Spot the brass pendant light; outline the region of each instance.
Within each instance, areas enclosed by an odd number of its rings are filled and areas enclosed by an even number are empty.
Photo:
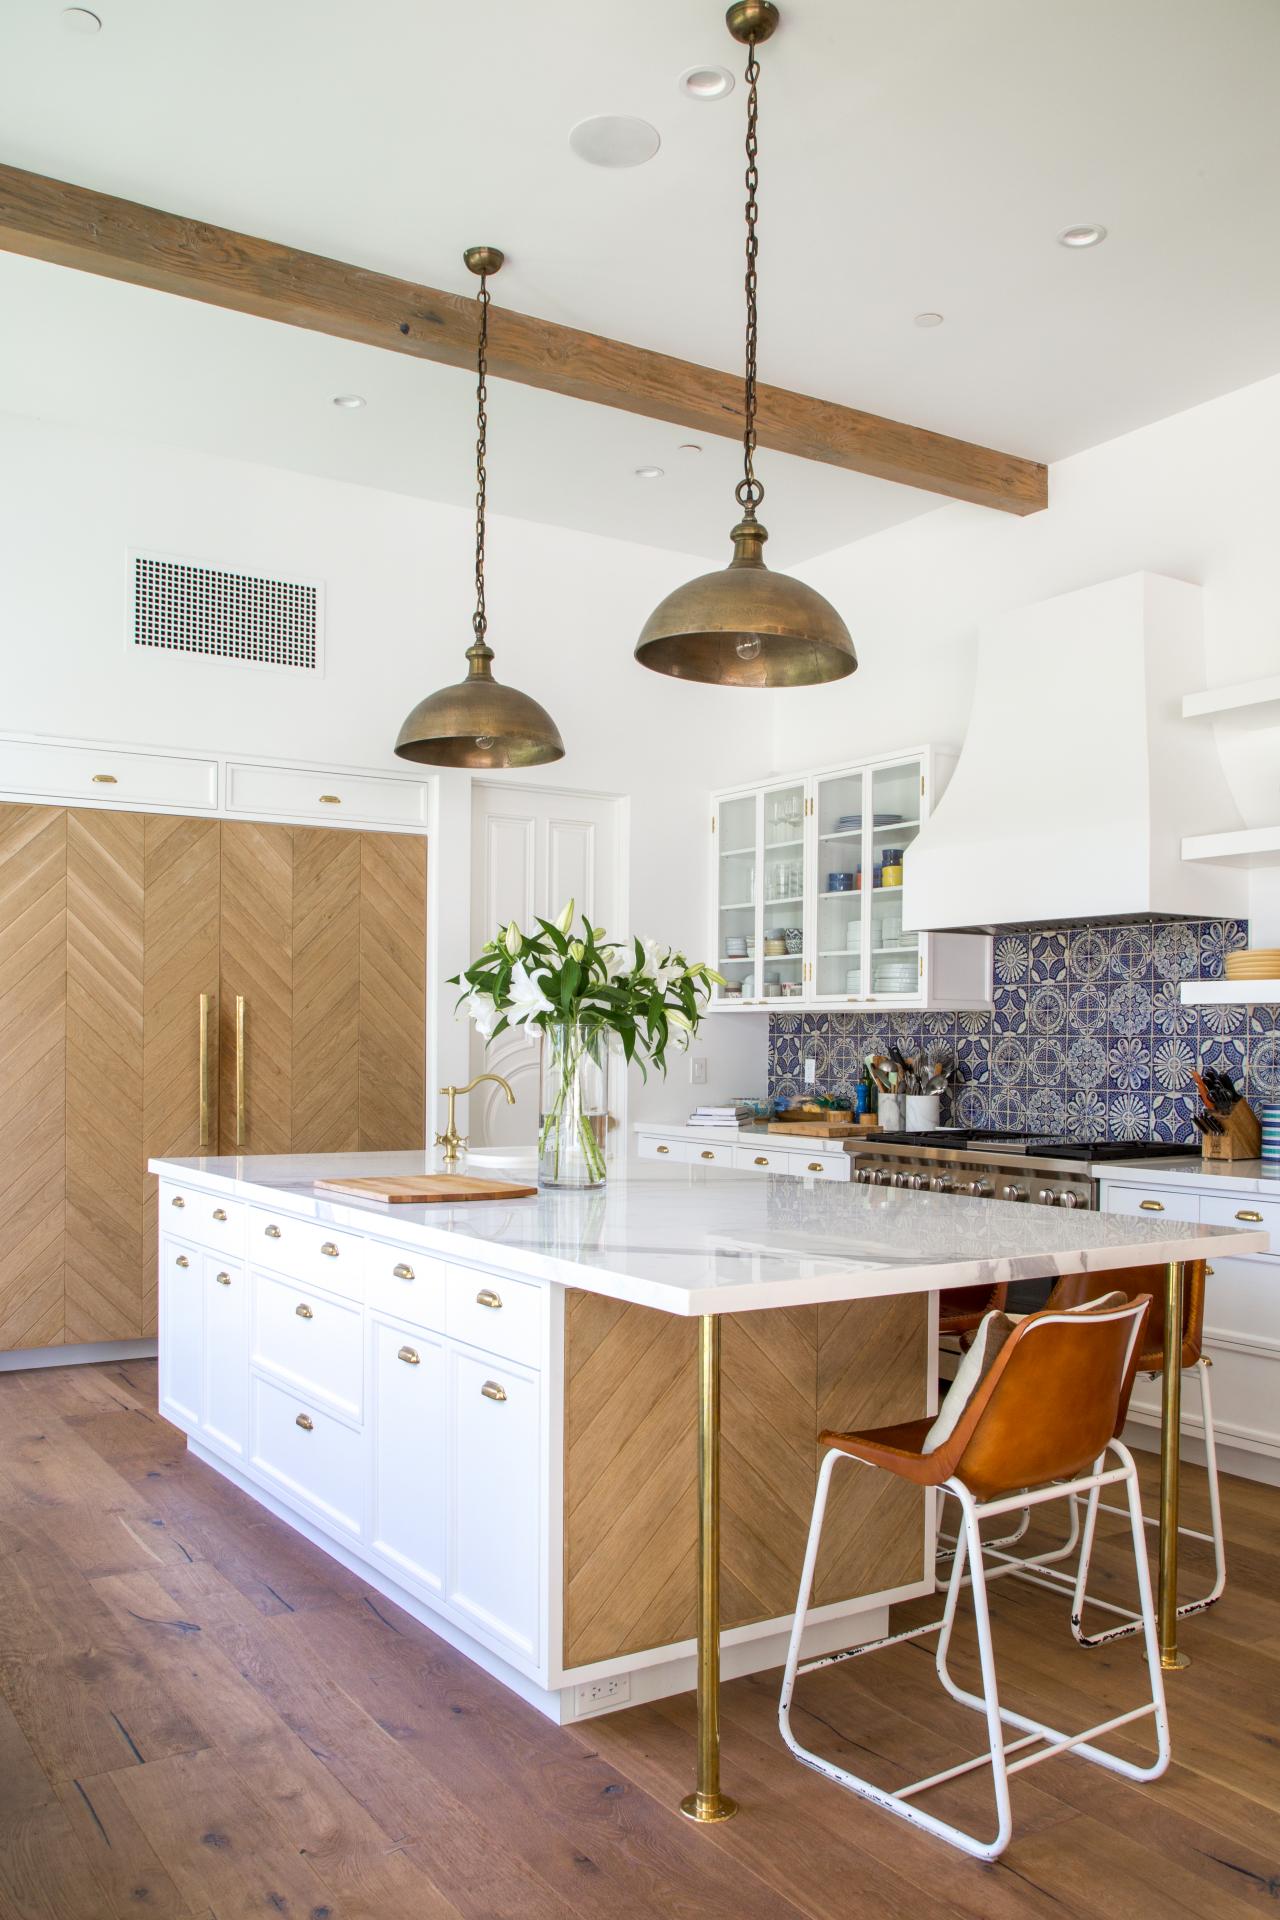
[[[744,477],[734,492],[743,516],[731,533],[735,554],[726,569],[696,577],[672,593],[649,615],[634,654],[643,665],[676,678],[741,687],[790,687],[834,681],[854,672],[858,662],[848,630],[836,610],[812,587],[766,569],[762,549],[768,533],[755,517],[765,489],[754,473],[757,339],[758,61],[755,48],[773,34],[780,15],[772,0],[735,0],[725,15],[730,34],[747,48],[748,109],[746,143],[746,350],[744,424]]]
[[[559,731],[546,710],[531,697],[497,683],[490,672],[494,655],[486,640],[487,620],[484,577],[487,497],[487,412],[488,276],[500,270],[505,256],[495,247],[472,247],[463,254],[467,267],[480,278],[477,366],[477,424],[475,580],[476,608],[472,618],[474,639],[467,651],[468,677],[423,699],[411,712],[401,728],[394,750],[398,756],[419,763],[473,769],[524,768],[559,760],[565,751]]]

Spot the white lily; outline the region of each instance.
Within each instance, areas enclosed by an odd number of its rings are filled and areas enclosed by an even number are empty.
[[[675,1009],[669,1009],[667,1014],[668,1024],[689,1033],[694,1031],[693,1024],[683,1012]]]
[[[469,994],[466,1004],[466,1013],[483,1039],[487,1040],[492,1037],[493,1031],[500,1017],[500,1012],[492,998],[488,995],[473,991]]]
[[[659,992],[664,993],[670,985],[681,978],[683,969],[671,950],[652,940],[643,941],[644,956],[641,973],[653,979]]]
[[[505,1009],[509,1021],[514,1025],[524,1024],[542,1015],[555,1014],[556,1010],[540,984],[529,973],[523,962],[517,962],[512,970],[509,988],[512,1004]]]
[[[574,917],[575,900],[571,897],[557,918],[555,924],[561,933],[567,933]]]
[[[510,957],[515,958],[520,952],[522,944],[522,936],[517,923],[514,919],[508,923],[504,937],[506,950]]]
[[[571,942],[569,950],[570,957],[576,961],[581,962],[585,953],[585,946],[583,942],[578,940]]]

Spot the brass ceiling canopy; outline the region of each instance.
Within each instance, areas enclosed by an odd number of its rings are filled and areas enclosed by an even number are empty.
[[[563,758],[565,749],[559,731],[546,710],[531,697],[495,681],[490,668],[494,655],[486,640],[487,622],[484,575],[487,496],[487,402],[488,276],[500,270],[505,256],[493,247],[471,247],[463,255],[466,266],[480,277],[477,370],[476,548],[475,555],[476,608],[472,618],[474,640],[466,652],[467,678],[428,696],[416,705],[401,727],[394,751],[398,756],[414,762],[457,768],[490,769],[531,767]]]
[[[787,687],[824,683],[842,678],[856,670],[857,659],[848,630],[836,610],[816,591],[793,578],[768,571],[762,556],[767,531],[755,517],[765,489],[754,473],[757,366],[758,78],[757,45],[772,36],[780,16],[772,0],[736,0],[725,16],[731,35],[749,48],[746,72],[748,103],[746,146],[746,349],[744,415],[744,477],[734,491],[743,516],[731,532],[735,555],[725,570],[701,575],[670,594],[650,615],[636,644],[635,656],[642,665],[676,678],[743,687]]]

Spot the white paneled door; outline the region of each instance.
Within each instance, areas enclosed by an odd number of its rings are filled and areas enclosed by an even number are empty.
[[[548,792],[475,783],[472,790],[472,946],[474,950],[512,917],[526,930],[540,917],[553,919],[569,899],[598,926],[626,934],[622,866],[622,802],[609,797]],[[509,1080],[518,1099],[515,1108],[509,1107],[499,1089],[487,1084],[471,1096],[467,1130],[474,1145],[529,1145],[536,1137],[538,1105],[538,1049],[520,1032],[508,1032],[486,1045],[472,1034],[471,1074],[493,1070]],[[615,1075],[615,1107],[623,1092],[621,1072]]]

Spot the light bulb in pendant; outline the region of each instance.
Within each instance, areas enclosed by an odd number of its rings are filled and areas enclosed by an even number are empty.
[[[761,641],[759,637],[754,635],[744,635],[736,642],[735,651],[738,657],[745,662],[752,661],[759,656],[761,649]]]
[[[495,737],[486,735],[478,735],[475,739],[475,744],[478,749],[486,752],[491,750],[495,743]]]

